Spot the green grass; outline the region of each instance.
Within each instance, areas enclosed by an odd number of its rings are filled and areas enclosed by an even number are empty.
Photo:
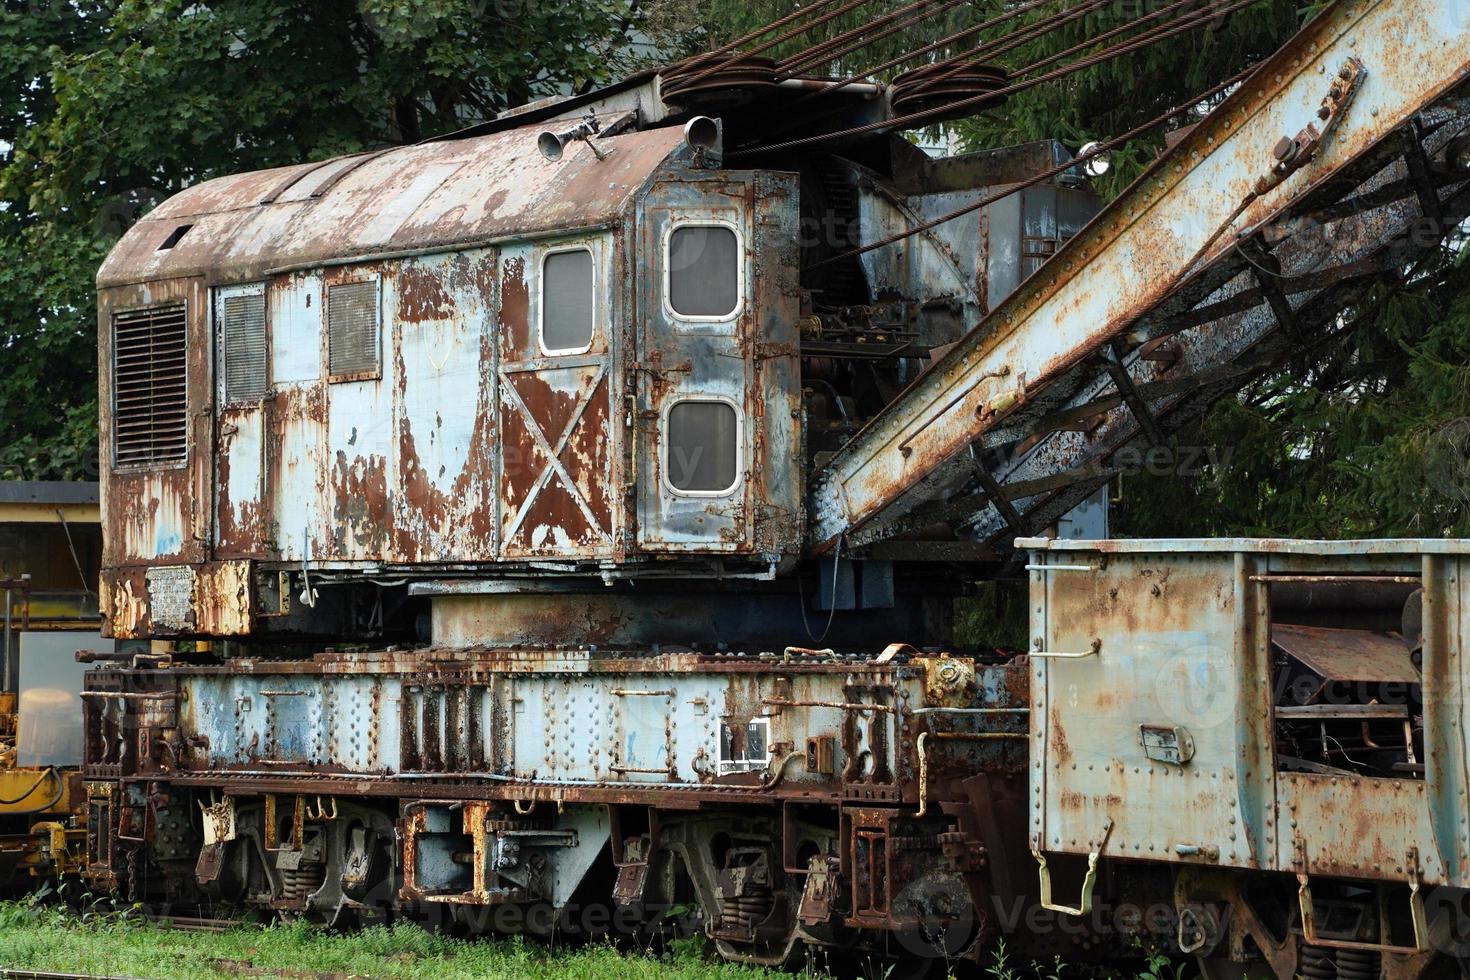
[[[204,980],[208,978],[277,977],[322,980],[353,978],[431,978],[435,980],[499,980],[641,978],[652,980],[770,980],[774,973],[705,960],[692,945],[664,958],[597,945],[559,949],[526,940],[466,941],[434,934],[411,924],[371,928],[348,935],[318,932],[303,924],[240,927],[220,933],[174,931],[117,915],[81,915],[64,908],[25,901],[0,903],[0,967],[163,980]]]

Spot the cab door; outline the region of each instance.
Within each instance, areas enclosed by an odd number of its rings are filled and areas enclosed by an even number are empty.
[[[752,543],[752,471],[756,433],[752,422],[754,290],[752,235],[752,185],[744,181],[718,178],[663,183],[650,190],[640,217],[639,247],[643,257],[637,280],[639,323],[635,364],[639,427],[637,543],[640,549],[661,551],[748,552]]]

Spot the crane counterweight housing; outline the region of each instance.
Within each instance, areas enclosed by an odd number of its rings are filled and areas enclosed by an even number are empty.
[[[904,137],[916,119],[1004,110],[1005,70],[834,85],[753,56],[705,55],[587,93],[530,105],[448,138],[205,182],[178,193],[131,227],[98,271],[104,549],[100,607],[112,637],[180,641],[177,650],[87,672],[88,876],[140,898],[271,908],[333,924],[430,913],[475,930],[587,928],[586,909],[606,906],[632,932],[700,927],[728,960],[787,966],[818,946],[934,960],[980,956],[1001,934],[1028,954],[1115,953],[1147,940],[1209,961],[1348,977],[1388,962],[1408,977],[1434,968],[1444,916],[1427,891],[1467,889],[1459,706],[1467,542],[1060,542],[1053,527],[1142,452],[1159,448],[1212,403],[1345,329],[1346,316],[1377,284],[1397,285],[1470,214],[1466,145],[1470,12],[1453,0],[1334,3],[1179,137],[1139,181],[1104,208],[1082,163],[1051,140],[935,159]],[[951,605],[975,581],[1027,564],[1030,647],[970,651],[955,644]],[[1164,928],[1112,913],[1144,903],[1170,910]]]

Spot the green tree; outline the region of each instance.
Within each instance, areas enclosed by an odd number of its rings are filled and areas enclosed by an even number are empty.
[[[1361,304],[1349,328],[1303,363],[1264,378],[1233,398],[1221,402],[1198,423],[1181,432],[1179,440],[1214,447],[1221,463],[1187,476],[1142,476],[1124,482],[1118,531],[1139,536],[1280,535],[1319,537],[1470,536],[1470,274],[1455,247],[1447,247],[1443,264],[1401,290],[1380,290]]]
[[[146,209],[184,186],[222,174],[299,162],[448,133],[535,98],[604,81],[631,66],[628,39],[638,24],[637,7],[626,0],[371,0],[320,2],[309,0],[125,0],[99,5],[60,0],[7,3],[0,25],[0,142],[0,477],[82,477],[95,466],[96,358],[93,275],[110,245]]]
[[[88,473],[95,440],[95,345],[89,324],[92,305],[90,276],[106,249],[73,217],[55,228],[35,219],[27,193],[0,189],[0,475],[49,475],[78,478]],[[21,148],[32,128],[55,115],[56,104],[49,77],[55,51],[88,51],[98,44],[103,16],[99,8],[78,6],[61,10],[34,3],[6,2],[0,16],[0,168],[28,165],[28,152]],[[0,188],[11,183],[0,171]]]

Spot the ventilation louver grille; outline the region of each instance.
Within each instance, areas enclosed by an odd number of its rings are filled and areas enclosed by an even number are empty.
[[[376,280],[332,285],[328,290],[329,373],[334,378],[376,374],[378,370],[378,285]]]
[[[186,318],[183,304],[115,313],[113,320],[113,437],[115,465],[122,467],[178,462],[186,458],[187,444]]]
[[[267,363],[264,294],[227,295],[220,303],[221,323],[221,345],[224,359],[225,401],[231,403],[260,400],[267,392]]]

